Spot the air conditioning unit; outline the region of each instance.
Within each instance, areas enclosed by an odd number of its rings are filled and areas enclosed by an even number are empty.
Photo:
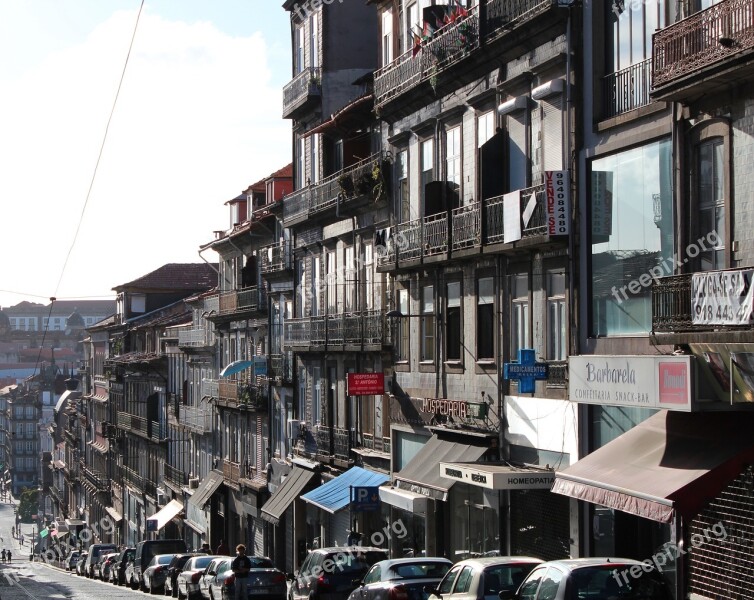
[[[190,478],[188,481],[190,490],[191,489],[197,489],[199,485],[199,478]]]
[[[291,419],[287,421],[287,437],[290,439],[294,439],[299,437],[306,429],[306,425],[303,421]]]

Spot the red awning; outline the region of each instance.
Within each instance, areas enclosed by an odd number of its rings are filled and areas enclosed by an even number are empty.
[[[656,521],[667,522],[673,518],[674,511],[687,518],[696,514],[745,468],[754,458],[754,414],[747,412],[684,413],[672,411],[661,411],[556,475],[553,492],[626,512]]]

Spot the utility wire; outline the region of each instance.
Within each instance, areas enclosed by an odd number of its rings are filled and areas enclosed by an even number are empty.
[[[141,1],[133,31],[127,54],[116,93],[107,123],[87,193],[72,242],[68,250],[55,290],[56,295],[61,284],[67,265],[76,242],[82,225],[83,219],[91,194],[108,135],[109,130],[122,86],[129,61],[144,4],[144,0]]]

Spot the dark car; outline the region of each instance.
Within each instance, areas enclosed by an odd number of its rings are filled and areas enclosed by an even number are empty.
[[[445,558],[403,558],[399,559],[381,561],[372,566],[360,583],[360,586],[351,593],[348,600],[386,600],[394,598],[401,598],[405,600],[426,600],[429,594],[424,588],[433,588],[437,586],[451,567],[453,562]]]
[[[165,584],[165,595],[170,595],[177,598],[178,587],[177,589],[177,576],[181,573],[186,562],[192,557],[207,554],[201,550],[197,552],[181,553],[175,555],[167,570],[167,578]]]
[[[100,558],[94,566],[94,572],[93,574],[94,578],[99,579],[106,581],[109,567],[112,562],[117,555],[117,551],[113,553],[109,553],[102,556]]]
[[[673,596],[666,580],[656,571],[646,572],[644,563],[630,559],[614,558],[586,558],[553,561],[542,564],[532,570],[516,592],[501,592],[500,599],[532,600],[568,600],[577,599],[600,600],[671,600]]]
[[[143,573],[154,556],[160,554],[174,554],[185,553],[187,550],[185,542],[181,539],[167,539],[165,540],[147,540],[137,543],[133,565],[133,580],[137,587],[144,589]]]
[[[122,585],[126,583],[126,579],[125,574],[128,564],[133,561],[135,554],[135,548],[126,548],[116,557],[114,562],[110,569],[110,581],[116,585]]]
[[[319,600],[346,600],[350,594],[374,564],[388,558],[387,550],[374,547],[348,546],[324,548],[311,551],[302,564],[300,570],[293,574],[289,592],[289,600],[306,600],[310,597],[315,597]]]
[[[143,574],[142,578],[144,587],[151,595],[164,590],[168,567],[175,555],[173,554],[161,554],[153,557]]]
[[[66,571],[74,571],[80,556],[80,551],[72,551],[66,559],[65,564]]]
[[[532,557],[512,556],[465,559],[455,564],[432,593],[429,600],[498,600],[500,591],[515,591],[523,580],[533,569],[544,561]]]
[[[234,598],[235,586],[244,583],[247,587],[247,596],[256,600],[285,600],[287,591],[287,579],[284,572],[275,568],[271,560],[265,557],[249,557],[251,562],[249,574],[246,578],[238,579],[231,571],[220,580],[221,598]]]

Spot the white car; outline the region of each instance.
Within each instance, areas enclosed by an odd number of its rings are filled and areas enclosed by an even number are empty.
[[[231,557],[222,557],[213,559],[201,577],[199,584],[202,597],[208,600],[218,600],[227,598],[226,590],[223,589],[226,576],[231,575],[230,565],[234,559]]]
[[[213,559],[224,558],[216,555],[200,555],[191,558],[186,562],[181,573],[178,576],[176,581],[178,598],[181,600],[188,598],[197,598],[201,597],[199,583],[202,576]]]

